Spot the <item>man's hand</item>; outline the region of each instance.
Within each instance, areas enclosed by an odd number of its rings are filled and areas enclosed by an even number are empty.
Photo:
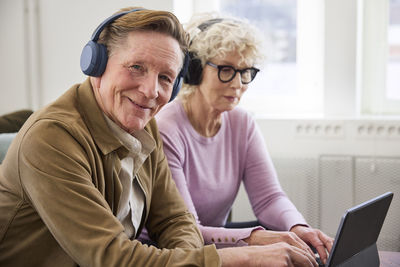
[[[222,266],[232,267],[239,266],[237,267],[250,266],[248,267],[256,266],[275,267],[292,266],[307,267],[318,266],[318,265],[313,256],[303,250],[284,242],[281,242],[264,246],[257,246],[239,247],[219,249],[218,252],[222,262]]]
[[[284,242],[292,246],[296,247],[313,256],[314,258],[314,254],[310,247],[298,236],[293,232],[283,232],[264,230],[254,230],[248,238],[242,239],[251,246],[256,245],[267,245],[282,242]]]
[[[293,232],[305,242],[308,244],[314,246],[320,256],[322,262],[325,264],[328,258],[328,254],[331,250],[333,243],[334,239],[328,236],[321,231],[320,230],[311,228],[306,226],[299,225],[292,227],[291,231]]]

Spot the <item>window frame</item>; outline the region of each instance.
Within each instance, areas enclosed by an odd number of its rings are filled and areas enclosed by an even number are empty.
[[[359,89],[362,93],[361,100],[361,114],[366,115],[400,115],[400,100],[391,100],[386,98],[386,80],[388,57],[388,32],[389,12],[390,4],[389,0],[372,1],[370,0],[359,0],[360,12],[360,43],[359,47],[361,52],[361,59],[358,66],[360,73],[360,80]]]

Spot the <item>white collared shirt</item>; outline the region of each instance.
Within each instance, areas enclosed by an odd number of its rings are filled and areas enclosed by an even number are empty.
[[[112,131],[121,142],[128,150],[129,152],[127,156],[121,160],[121,169],[119,175],[123,189],[117,213],[117,217],[124,227],[125,231],[129,238],[133,239],[136,234],[142,218],[145,200],[144,190],[142,188],[138,179],[134,175],[138,170],[151,152],[154,149],[155,145],[154,141],[147,132],[143,130],[139,131],[132,135],[122,129],[104,114],[108,125]]]

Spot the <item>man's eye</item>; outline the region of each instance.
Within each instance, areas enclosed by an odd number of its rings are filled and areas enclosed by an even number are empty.
[[[160,75],[160,79],[161,79],[165,81],[170,83],[171,82],[173,81],[170,79],[171,78],[166,75]]]
[[[133,71],[138,71],[143,70],[143,67],[140,65],[135,65],[137,64],[130,66],[129,69]]]

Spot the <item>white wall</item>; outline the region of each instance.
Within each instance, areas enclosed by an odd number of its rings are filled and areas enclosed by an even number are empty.
[[[81,50],[90,38],[95,28],[106,18],[121,8],[129,6],[140,6],[152,9],[173,11],[173,0],[160,1],[156,0],[137,1],[117,0],[110,1],[102,0],[71,0],[67,1],[57,0],[0,0],[0,36],[2,36],[0,54],[2,61],[0,65],[0,79],[2,83],[0,103],[0,114],[23,108],[29,108],[35,110],[54,100],[75,83],[80,83],[86,78],[80,71],[79,62]]]
[[[22,0],[2,0],[0,3],[0,34],[1,38],[0,45],[0,56],[1,60],[0,67],[0,79],[2,84],[1,88],[0,105],[0,114],[22,108],[30,107],[27,88],[26,71],[27,64],[25,46],[26,40],[24,22],[24,6]]]

